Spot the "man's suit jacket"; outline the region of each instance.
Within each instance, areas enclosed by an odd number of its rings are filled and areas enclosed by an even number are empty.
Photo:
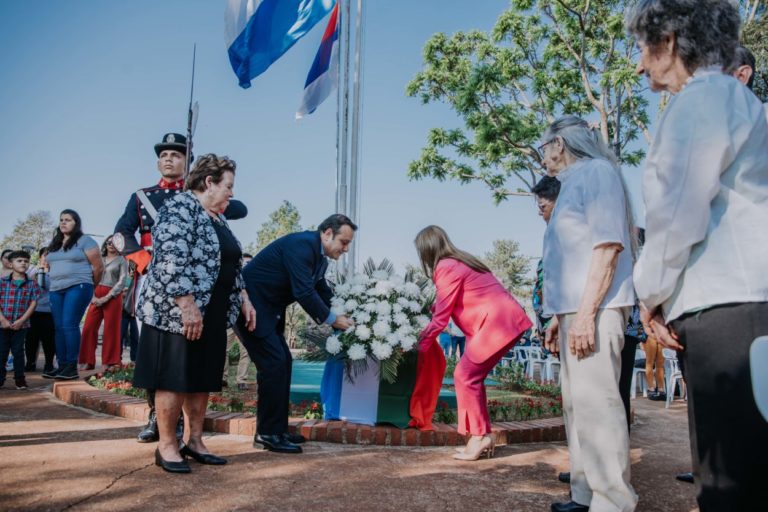
[[[330,302],[333,294],[324,277],[328,263],[322,252],[320,233],[316,231],[307,231],[286,235],[276,240],[260,251],[244,269],[242,273],[250,299],[257,313],[257,326],[254,334],[259,338],[275,332],[282,333],[284,329],[286,307],[297,301],[317,324],[325,322],[330,313]]]

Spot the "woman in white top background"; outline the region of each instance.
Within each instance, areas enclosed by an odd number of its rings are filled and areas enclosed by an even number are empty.
[[[641,0],[627,16],[627,28],[637,39],[641,53],[637,70],[646,76],[652,90],[673,94],[658,122],[655,135],[647,157],[643,177],[643,193],[646,209],[646,244],[633,273],[637,295],[646,309],[643,319],[650,333],[666,346],[680,351],[686,370],[693,467],[700,510],[753,510],[767,508],[768,499],[768,426],[755,405],[750,377],[749,348],[756,337],[768,334],[768,274],[766,268],[768,245],[768,126],[762,104],[747,87],[721,71],[733,62],[738,42],[740,18],[735,4],[727,0]]]

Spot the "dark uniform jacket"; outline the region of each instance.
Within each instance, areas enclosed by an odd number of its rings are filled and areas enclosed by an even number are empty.
[[[122,254],[131,254],[141,249],[151,246],[151,231],[154,221],[138,197],[137,193],[133,193],[130,198],[121,217],[116,224],[114,232],[122,234],[125,240],[125,248]],[[166,200],[182,191],[180,188],[169,188],[159,184],[142,189],[157,212],[160,210]],[[244,218],[247,214],[247,208],[242,202],[232,199],[224,213],[225,219],[232,220]],[[135,236],[138,229],[142,243],[138,242]]]
[[[322,252],[320,233],[316,231],[305,231],[284,236],[274,241],[257,254],[242,271],[247,291],[257,313],[257,325],[254,334],[258,337],[265,337],[271,332],[283,333],[285,322],[285,309],[291,304],[298,301],[301,306],[316,323],[320,324],[326,321],[330,314],[330,306],[333,293],[325,279],[325,273],[328,263]]]

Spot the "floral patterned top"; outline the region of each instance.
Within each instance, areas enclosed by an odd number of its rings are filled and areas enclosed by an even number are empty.
[[[181,311],[174,299],[181,296],[192,295],[203,316],[220,269],[220,248],[213,222],[193,193],[188,191],[167,200],[159,211],[152,232],[154,251],[151,264],[137,306],[137,315],[141,321],[162,330],[182,334]],[[228,326],[233,325],[237,318],[241,304],[240,291],[245,287],[240,273],[242,265],[238,262],[237,277],[229,299]],[[220,215],[218,219],[228,227],[224,218]]]

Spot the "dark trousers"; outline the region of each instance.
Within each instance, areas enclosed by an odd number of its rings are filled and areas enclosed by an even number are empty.
[[[124,350],[127,345],[129,347],[130,355],[130,361],[135,362],[136,358],[138,344],[139,334],[137,321],[135,317],[129,315],[123,311],[121,325],[121,345]]]
[[[634,369],[634,365],[636,349],[640,341],[639,339],[633,336],[629,336],[625,335],[624,340],[624,346],[621,353],[621,370],[619,382],[619,391],[625,410],[627,421],[627,426],[631,431],[630,412],[630,398],[632,375]]]
[[[37,361],[39,346],[42,344],[45,360],[44,369],[49,370],[53,369],[53,361],[55,353],[55,328],[51,313],[43,312],[34,312],[30,319],[30,327],[27,332],[25,345],[26,359],[26,366],[31,369],[35,367]]]
[[[685,350],[681,354],[685,366],[688,397],[688,411],[693,467],[699,507],[702,512],[733,510],[755,510],[753,506],[768,503],[768,486],[764,483],[768,470],[768,424],[761,415],[754,401],[749,362],[749,350],[754,338],[768,334],[768,303],[745,303],[719,306],[697,313],[686,315],[672,323]]]
[[[276,435],[288,432],[288,426],[292,357],[284,336],[281,332],[271,333],[264,337],[258,337],[243,327],[242,323],[238,323],[236,332],[251,359],[255,363],[257,370],[258,398],[256,432],[261,435]]]
[[[14,378],[19,379],[24,378],[24,347],[25,337],[27,329],[14,330],[9,328],[0,328],[0,382],[4,381],[7,373],[6,368],[9,352],[13,355]]]
[[[465,336],[451,336],[451,353],[455,356],[458,348],[459,357],[463,356],[465,350],[466,338]]]

